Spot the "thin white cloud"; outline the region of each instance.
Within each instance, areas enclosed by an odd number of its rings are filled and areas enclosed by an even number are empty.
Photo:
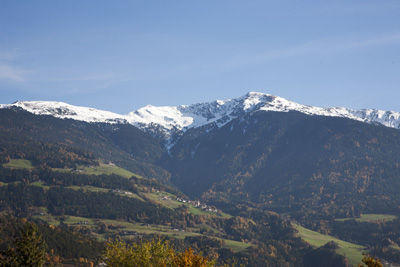
[[[396,33],[392,34],[379,36],[372,38],[359,41],[355,41],[348,44],[343,48],[345,48],[349,49],[356,48],[368,47],[385,45],[400,44],[400,33]]]
[[[248,53],[237,54],[234,56],[210,60],[202,63],[198,62],[193,62],[169,67],[160,72],[157,77],[153,72],[139,75],[142,79],[167,79],[173,77],[182,76],[183,73],[196,73],[196,75],[207,75],[210,73],[216,73],[221,71],[232,70],[240,68],[245,68],[251,65],[272,63],[276,60],[287,59],[304,56],[310,57],[322,55],[329,55],[340,56],[340,53],[348,51],[357,51],[363,49],[376,49],[377,47],[389,45],[396,45],[400,44],[400,31],[395,33],[379,35],[375,36],[330,38],[320,39],[310,41],[281,48],[273,49],[273,48],[263,51]]]
[[[2,80],[18,82],[24,82],[26,79],[26,74],[29,72],[18,67],[14,65],[16,65],[14,61],[18,58],[21,54],[18,49],[13,49],[11,50],[0,50],[0,81]]]
[[[15,59],[21,55],[19,51],[16,49],[9,51],[0,51],[0,60],[3,61],[10,61]]]
[[[7,64],[4,64],[0,63],[0,80],[6,80],[10,81],[21,82],[25,81],[25,75],[26,71],[22,70]]]
[[[98,73],[78,74],[66,74],[62,76],[58,77],[54,77],[46,81],[55,82],[73,82],[80,81],[78,82],[94,81],[92,82],[101,81],[111,81],[118,80],[118,76],[113,73],[112,73],[106,72],[108,73]]]
[[[309,55],[323,55],[336,54],[344,51],[365,48],[370,48],[379,46],[400,44],[400,33],[389,34],[360,39],[333,39],[331,38],[327,39],[315,40],[296,45],[290,46],[283,48],[267,50],[267,51],[244,55],[234,57],[218,65],[218,68],[234,68],[266,62],[273,60]]]
[[[395,33],[393,34],[385,35],[355,40],[353,39],[328,39],[311,41],[306,43],[285,48],[265,52],[258,55],[253,58],[255,59],[264,60],[282,58],[312,54],[331,54],[347,50],[387,45],[398,44],[400,43],[400,33]]]

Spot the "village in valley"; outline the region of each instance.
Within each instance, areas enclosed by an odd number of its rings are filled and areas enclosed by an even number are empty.
[[[192,205],[197,208],[199,208],[205,211],[217,213],[219,211],[214,207],[210,206],[204,203],[202,203],[198,200],[195,201],[183,199],[184,198],[177,197],[176,199],[178,202],[187,203]]]

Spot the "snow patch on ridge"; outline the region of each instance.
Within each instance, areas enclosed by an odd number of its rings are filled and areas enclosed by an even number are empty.
[[[92,108],[76,106],[61,102],[35,101],[26,101],[0,105],[0,108],[4,108],[19,107],[34,114],[41,115],[50,115],[58,118],[67,119],[73,119],[88,122],[98,122],[114,124],[119,123],[128,123],[150,132],[154,129],[161,132],[166,140],[166,147],[173,147],[172,135],[182,133],[189,129],[209,125],[213,127],[221,127],[232,120],[250,112],[263,111],[267,111],[286,112],[295,111],[310,115],[321,116],[342,117],[369,123],[379,123],[385,126],[400,129],[400,112],[378,110],[370,109],[354,110],[340,107],[330,108],[317,107],[299,104],[279,97],[268,94],[255,92],[250,92],[247,94],[238,98],[226,100],[218,100],[211,102],[188,105],[172,106],[162,106],[160,107],[148,105],[137,110],[124,115]]]
[[[58,118],[67,119],[73,119],[81,121],[90,122],[96,122],[113,123],[111,124],[120,123],[126,123],[126,119],[122,116],[118,114],[112,112],[100,110],[92,108],[78,106],[74,106],[63,102],[41,101],[18,101],[12,104],[4,104],[0,105],[0,108],[5,108],[18,107],[23,109],[31,113],[38,115],[50,115]]]
[[[138,110],[130,113],[126,117],[129,123],[134,124],[146,124],[153,123],[161,126],[168,130],[170,130],[175,127],[181,129],[188,126],[192,124],[194,120],[194,118],[185,114],[184,115],[178,107],[168,106],[163,106],[159,107],[148,105]]]

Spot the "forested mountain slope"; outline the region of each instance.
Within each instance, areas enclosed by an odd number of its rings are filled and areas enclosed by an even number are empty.
[[[170,176],[167,171],[161,168],[157,164],[163,153],[163,147],[154,138],[133,126],[128,124],[120,124],[89,123],[68,119],[62,120],[49,116],[37,116],[18,108],[0,109],[0,158],[3,163],[6,157],[11,158],[23,158],[31,160],[38,164],[44,164],[53,167],[63,167],[75,164],[93,163],[92,159],[100,159],[114,163],[141,175],[148,177],[167,180]]]
[[[172,159],[167,166],[173,175],[171,180],[186,193],[202,197],[209,200],[251,201],[261,204],[266,208],[285,213],[302,214],[315,211],[321,216],[355,216],[363,212],[375,212],[398,213],[400,202],[399,192],[400,184],[400,130],[377,125],[371,125],[344,118],[317,116],[310,116],[297,112],[267,112],[259,111],[234,120],[222,127],[205,133],[201,128],[187,131],[171,151]]]

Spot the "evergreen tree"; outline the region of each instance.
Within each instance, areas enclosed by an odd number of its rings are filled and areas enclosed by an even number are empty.
[[[8,266],[12,267],[17,266],[29,266],[36,267],[41,266],[45,263],[46,255],[46,245],[38,231],[38,227],[31,223],[27,223],[21,231],[20,236],[15,240],[15,244],[14,248],[9,248],[4,254],[0,261],[1,266]]]

